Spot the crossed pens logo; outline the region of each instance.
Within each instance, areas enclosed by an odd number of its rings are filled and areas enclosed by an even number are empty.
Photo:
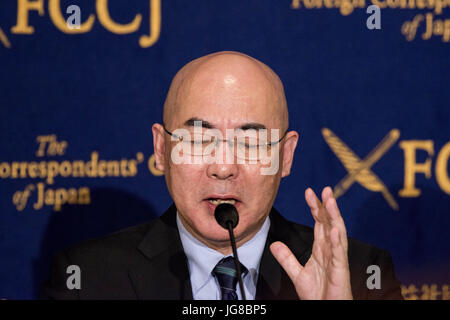
[[[348,172],[346,176],[340,180],[338,184],[335,186],[333,191],[336,198],[342,195],[356,182],[368,190],[374,192],[380,192],[393,210],[398,210],[399,207],[397,202],[389,190],[379,177],[370,169],[393,145],[399,139],[400,133],[398,129],[392,129],[374,149],[362,160],[339,138],[328,128],[322,128],[322,134],[326,142],[344,166]]]
[[[11,42],[10,44],[9,40],[6,35],[0,27],[0,42],[7,48],[11,48]]]

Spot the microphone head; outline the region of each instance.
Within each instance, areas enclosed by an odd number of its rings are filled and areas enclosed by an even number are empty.
[[[239,216],[237,211],[234,205],[227,203],[221,203],[216,207],[214,215],[219,225],[228,230],[228,224],[230,221],[232,225],[233,230],[237,225],[239,221]]]

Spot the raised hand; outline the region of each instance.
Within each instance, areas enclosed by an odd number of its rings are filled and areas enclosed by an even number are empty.
[[[331,187],[325,187],[322,192],[322,203],[317,197],[312,189],[308,188],[305,192],[305,198],[309,206],[315,222],[314,231],[314,240],[311,257],[303,267],[288,247],[283,242],[275,242],[270,246],[271,252],[289,276],[295,287],[298,295],[300,299],[307,300],[312,299],[316,300],[329,299],[333,300],[338,299],[353,299],[352,295],[350,281],[350,276],[347,253],[348,247],[347,236],[344,222],[341,215],[332,191]]]

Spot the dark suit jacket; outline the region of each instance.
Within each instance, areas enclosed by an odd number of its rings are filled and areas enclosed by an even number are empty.
[[[44,286],[42,292],[42,297],[48,299],[193,299],[186,256],[183,250],[176,223],[176,208],[173,204],[161,217],[150,222],[129,228],[97,240],[92,240],[57,254],[52,265],[50,278]],[[256,299],[298,299],[294,286],[287,275],[269,251],[269,245],[275,241],[282,241],[291,249],[303,266],[311,254],[313,239],[313,229],[287,221],[273,208],[270,214],[271,224],[262,258],[257,286]],[[349,238],[349,261],[352,291],[355,299],[402,299],[400,284],[395,276],[391,258],[388,252]],[[66,273],[67,265],[79,265],[81,272],[81,289],[67,290],[66,280],[71,275]],[[381,270],[381,289],[368,290],[366,281],[369,276],[366,271],[368,265],[378,265]]]

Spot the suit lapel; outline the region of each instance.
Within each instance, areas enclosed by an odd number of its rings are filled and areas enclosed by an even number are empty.
[[[299,299],[294,286],[288,276],[270,252],[270,244],[276,241],[280,241],[286,244],[294,254],[302,265],[305,265],[311,253],[312,243],[302,238],[300,234],[294,230],[291,224],[286,220],[273,208],[270,214],[271,225],[269,231],[260,265],[258,281],[255,300],[278,300]]]
[[[176,224],[176,208],[173,204],[163,215],[152,224],[138,247],[142,257],[129,271],[129,276],[135,290],[138,299],[164,299],[175,300],[184,299],[193,300],[186,255],[184,253]]]
[[[186,255],[183,250],[176,223],[176,208],[173,204],[160,218],[155,220],[137,248],[143,257],[129,269],[129,276],[135,290],[138,299],[193,300]],[[255,300],[275,300],[298,299],[295,288],[288,276],[272,255],[269,248],[270,244],[276,241],[281,241],[289,247],[303,266],[311,254],[312,241],[302,238],[298,231],[294,230],[291,224],[286,220],[273,208],[270,214],[271,225],[269,231],[260,265],[256,295]]]

